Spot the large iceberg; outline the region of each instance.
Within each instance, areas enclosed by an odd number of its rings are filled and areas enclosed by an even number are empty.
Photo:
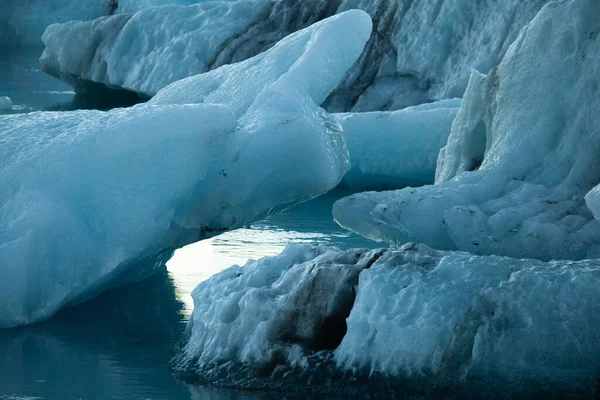
[[[70,0],[5,0],[0,3],[0,44],[9,45],[42,45],[42,36],[46,28],[50,25],[58,23],[63,23],[75,20],[80,21],[86,21],[114,14],[135,12],[147,8],[160,5],[171,4],[187,5],[199,2],[203,0]]]
[[[593,0],[570,0],[549,3],[521,33],[504,58],[485,78],[474,72],[451,132],[446,148],[439,155],[436,185],[390,192],[355,194],[334,204],[334,216],[340,224],[370,238],[401,244],[408,241],[421,242],[440,249],[459,249],[478,254],[494,254],[546,260],[596,258],[600,256],[600,224],[586,205],[585,197],[599,182],[600,116],[597,112],[600,93],[597,77],[600,72],[600,45],[597,22],[600,18],[600,3]],[[597,210],[597,190],[588,195],[588,204]]]
[[[63,306],[80,302],[110,287],[145,277],[162,267],[176,248],[229,229],[237,228],[278,209],[322,194],[336,186],[348,168],[348,155],[339,123],[316,106],[337,84],[359,55],[370,34],[371,24],[367,13],[350,11],[320,22],[285,39],[268,53],[246,61],[245,66],[230,65],[198,80],[211,83],[204,87],[207,98],[222,82],[221,90],[228,90],[243,107],[233,104],[146,104],[109,111],[41,112],[0,118],[0,174],[3,184],[0,202],[0,327],[9,327],[47,318]],[[262,80],[239,80],[238,72],[256,63],[262,74]],[[172,91],[168,88],[156,98],[167,99]]]
[[[269,48],[286,35],[333,14],[356,8],[366,10],[374,20],[374,31],[362,55],[323,106],[331,112],[394,110],[429,101],[462,96],[466,87],[471,67],[486,72],[498,62],[522,28],[548,0],[485,2],[462,0],[443,2],[402,0],[309,0],[303,1],[239,0],[228,2],[208,2],[185,7],[174,5],[143,10],[133,15],[118,15],[87,22],[71,22],[48,27],[43,38],[46,48],[41,60],[45,71],[73,85],[81,93],[92,83],[135,92],[144,97],[151,97],[169,83],[253,56]]]
[[[401,110],[389,112],[343,113],[334,115],[342,126],[351,160],[351,169],[345,176],[343,181],[354,190],[369,189],[394,189],[414,185],[433,184],[436,168],[436,164],[440,150],[447,142],[452,123],[461,104],[460,99],[450,99],[406,108]]]
[[[233,266],[199,285],[193,292],[194,311],[189,321],[183,347],[173,361],[174,369],[183,377],[222,386],[295,388],[300,387],[345,395],[363,393],[367,386],[371,394],[385,394],[386,398],[415,393],[422,396],[499,396],[531,394],[556,397],[594,394],[600,369],[600,292],[600,263],[595,260],[577,262],[522,260],[493,256],[475,256],[469,253],[436,251],[421,245],[408,244],[396,249],[354,249],[346,251],[321,246],[289,245],[280,255],[249,262],[243,267]]]

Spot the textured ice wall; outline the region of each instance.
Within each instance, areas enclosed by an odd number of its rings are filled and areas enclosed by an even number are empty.
[[[600,262],[593,260],[576,262],[520,260],[495,256],[476,256],[467,253],[434,251],[426,247],[409,244],[399,249],[349,250],[303,245],[290,245],[278,256],[248,262],[244,267],[234,266],[200,284],[193,293],[195,307],[187,329],[185,344],[172,364],[181,375],[208,383],[241,387],[279,387],[300,390],[320,390],[336,394],[367,393],[388,398],[411,393],[448,398],[499,396],[548,395],[554,398],[568,395],[589,396],[595,392],[600,366],[599,304]]]
[[[600,248],[600,226],[586,205],[584,196],[600,182],[600,139],[598,105],[600,90],[598,83],[600,48],[599,33],[600,3],[590,0],[550,2],[521,33],[498,67],[492,69],[486,78],[474,74],[449,138],[448,145],[440,156],[437,185],[391,192],[358,194],[339,201],[334,207],[334,216],[340,224],[368,237],[400,244],[408,241],[421,242],[440,249],[461,249],[477,254],[494,254],[542,259],[578,259],[598,257]]]
[[[135,12],[142,9],[160,5],[171,4],[187,5],[200,2],[200,0],[5,0],[0,3],[0,44],[17,45],[42,45],[42,36],[45,30],[50,24],[63,23],[75,20],[80,21],[86,21],[105,16],[129,12]]]
[[[350,155],[351,169],[345,176],[343,181],[354,190],[374,189],[379,190],[401,188],[408,186],[429,184],[433,182],[439,150],[446,144],[452,123],[460,106],[460,99],[452,99],[410,107],[398,111],[386,112],[350,113],[334,114],[335,118],[340,122]]]
[[[0,200],[0,328],[30,323],[50,316],[63,306],[79,302],[113,286],[145,277],[162,267],[176,248],[230,229],[241,227],[278,209],[323,194],[336,186],[349,167],[347,151],[339,124],[316,105],[333,89],[360,54],[370,34],[371,24],[368,15],[359,11],[350,11],[320,22],[285,39],[268,53],[246,61],[262,70],[262,81],[242,80],[236,65],[211,72],[210,81],[214,91],[218,82],[236,83],[235,97],[244,107],[210,104],[202,105],[146,104],[107,112],[85,111],[55,113],[41,112],[0,118],[0,174],[3,184]],[[321,67],[316,71],[311,70],[315,61]]]
[[[393,110],[429,101],[462,96],[472,67],[485,73],[499,61],[522,27],[528,23],[547,0],[517,1],[485,1],[455,0],[442,2],[403,0],[308,0],[300,2],[293,0],[255,0],[197,4],[184,9],[176,6],[145,10],[127,19],[117,16],[101,22],[72,23],[49,27],[44,36],[46,50],[41,60],[45,71],[72,84],[78,79],[126,89],[149,96],[173,81],[204,72],[225,64],[241,61],[263,51],[288,34],[335,13],[354,8],[366,10],[374,20],[374,30],[363,54],[323,106],[330,111],[360,111]],[[79,92],[83,89],[80,82],[74,85]]]

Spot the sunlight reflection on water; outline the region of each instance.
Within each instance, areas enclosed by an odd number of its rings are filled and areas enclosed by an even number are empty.
[[[176,294],[179,300],[185,303],[185,311],[188,317],[194,308],[190,293],[198,284],[224,269],[236,264],[243,265],[250,259],[256,259],[279,254],[288,243],[324,244],[345,249],[353,247],[379,247],[383,245],[358,236],[339,227],[333,220],[331,210],[333,203],[348,192],[339,189],[310,202],[303,204],[254,224],[247,228],[237,230],[187,246],[177,251],[174,256],[167,264],[167,268],[176,285]]]

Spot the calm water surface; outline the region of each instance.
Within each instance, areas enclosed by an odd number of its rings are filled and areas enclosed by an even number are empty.
[[[239,230],[191,245],[178,251],[167,266],[167,271],[142,282],[117,289],[83,305],[62,310],[51,320],[31,326],[0,331],[0,400],[17,399],[69,400],[74,399],[203,399],[211,400],[274,399],[283,398],[280,394],[229,391],[186,385],[175,378],[169,370],[168,363],[180,338],[192,309],[190,293],[197,284],[217,272],[234,264],[243,264],[249,259],[278,254],[289,242],[321,243],[344,248],[377,246],[377,244],[345,231],[334,223],[331,216],[331,206],[336,199],[348,193],[337,191]],[[13,113],[40,110],[66,110],[78,107],[70,87],[41,73],[37,60],[42,49],[0,49],[0,96],[9,95],[15,104]]]

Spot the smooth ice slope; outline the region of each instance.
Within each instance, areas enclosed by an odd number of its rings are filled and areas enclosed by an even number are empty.
[[[0,175],[4,186],[0,196],[0,283],[0,327],[20,325],[49,317],[62,306],[79,302],[109,287],[146,276],[162,266],[175,248],[246,224],[280,208],[323,194],[337,185],[348,168],[348,155],[340,128],[334,119],[318,108],[317,104],[337,83],[359,55],[370,34],[370,21],[367,14],[355,11],[338,15],[295,34],[258,59],[264,79],[257,88],[252,80],[237,80],[240,67],[232,66],[211,72],[212,90],[220,82],[237,82],[236,99],[246,106],[147,104],[107,112],[87,111],[52,113],[41,112],[0,118]],[[323,60],[318,70],[307,74],[308,61]],[[277,63],[283,59],[295,65],[295,69]]]
[[[437,185],[393,192],[358,194],[341,200],[334,205],[334,216],[339,223],[368,237],[400,244],[408,241],[421,242],[440,249],[460,249],[479,254],[495,254],[546,260],[596,258],[600,255],[600,226],[586,205],[584,196],[600,182],[600,117],[598,113],[600,90],[597,77],[600,73],[600,44],[599,37],[600,3],[592,0],[550,2],[521,33],[498,67],[493,69],[484,80],[476,73],[452,129],[448,144],[440,159]],[[479,167],[477,159],[480,154],[483,158]]]
[[[522,27],[528,23],[547,0],[482,2],[459,0],[441,2],[406,0],[320,0],[290,1],[250,0],[224,3],[208,2],[187,7],[173,6],[144,10],[131,17],[113,16],[101,22],[70,23],[50,27],[44,35],[45,53],[41,60],[45,71],[73,85],[80,92],[85,91],[85,82],[91,81],[149,96],[170,83],[183,78],[208,71],[223,65],[244,60],[266,50],[284,36],[333,14],[356,8],[366,10],[375,20],[374,32],[362,55],[323,106],[330,112],[394,110],[429,101],[463,96],[471,68],[486,72],[499,61]]]
[[[344,178],[344,182],[354,189],[392,189],[415,185],[421,185],[433,183],[439,150],[446,144],[452,123],[460,106],[460,99],[452,99],[406,108],[401,111],[333,114],[342,126],[350,156],[351,168]]]
[[[174,363],[179,373],[221,385],[259,387],[264,384],[285,386],[323,384],[322,391],[344,394],[356,389],[364,396],[364,382],[373,381],[372,390],[391,395],[388,388],[444,397],[462,392],[483,398],[487,395],[546,394],[556,397],[572,394],[586,395],[594,392],[600,367],[600,334],[596,328],[600,322],[599,304],[600,264],[596,259],[578,262],[521,260],[492,256],[475,256],[467,253],[434,251],[426,247],[409,244],[399,249],[350,250],[290,244],[279,256],[249,262],[243,267],[234,266],[200,284],[193,293],[195,307],[187,329],[186,343]]]

